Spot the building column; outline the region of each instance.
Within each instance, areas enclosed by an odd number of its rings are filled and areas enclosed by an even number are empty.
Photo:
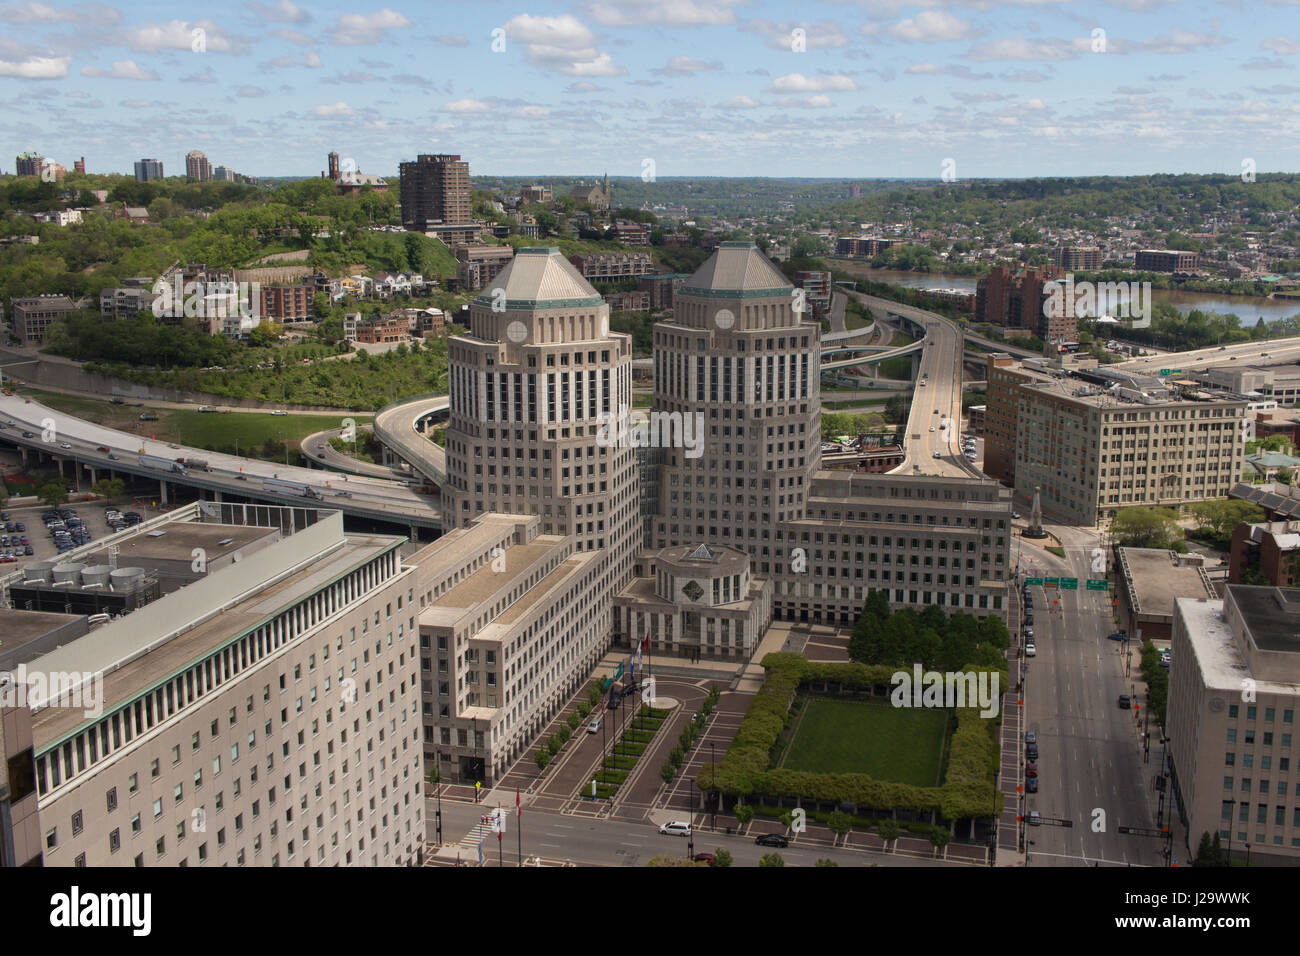
[[[164,480],[160,480],[160,489],[159,500],[161,504],[168,504],[168,483]]]
[[[223,502],[222,492],[219,489],[214,492],[214,499],[215,503],[220,504]]]

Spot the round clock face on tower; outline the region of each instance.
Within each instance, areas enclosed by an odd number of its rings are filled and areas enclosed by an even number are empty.
[[[1209,700],[1209,709],[1212,711],[1217,713],[1222,711],[1225,706],[1223,699],[1216,697]]]

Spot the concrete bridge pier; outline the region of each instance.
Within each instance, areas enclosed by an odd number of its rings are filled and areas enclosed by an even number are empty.
[[[168,504],[168,494],[169,488],[168,483],[164,480],[160,480],[159,485],[160,485],[159,500],[160,504]]]

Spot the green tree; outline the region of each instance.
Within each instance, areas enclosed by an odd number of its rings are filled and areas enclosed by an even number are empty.
[[[944,828],[937,827],[931,832],[929,840],[936,851],[941,850],[948,845],[951,839],[950,833]]]
[[[1243,522],[1252,523],[1264,520],[1264,512],[1262,508],[1250,502],[1236,499],[1202,501],[1192,505],[1191,512],[1202,528],[1207,526],[1221,539],[1228,540],[1238,525]]]
[[[785,865],[783,857],[778,853],[773,852],[762,856],[759,862],[759,867],[782,867]]]
[[[68,500],[68,491],[64,485],[55,481],[49,481],[42,485],[37,492],[38,499],[47,506],[53,507],[65,504]]]
[[[666,762],[661,765],[660,773],[661,777],[665,784],[671,784],[677,773],[676,767],[670,762]]]
[[[544,771],[550,760],[550,755],[546,748],[539,746],[535,753],[535,759],[539,772]]]
[[[96,481],[92,487],[92,492],[96,495],[109,501],[119,497],[124,493],[125,483],[122,478],[104,478]]]
[[[1194,862],[1195,867],[1214,867],[1223,866],[1217,832],[1212,839],[1210,832],[1204,831],[1200,840],[1197,853]]]
[[[849,815],[839,810],[834,810],[829,816],[827,820],[827,824],[829,828],[838,840],[844,837],[851,831],[852,825],[852,820]]]
[[[738,822],[742,827],[747,826],[751,823],[754,817],[755,813],[753,806],[748,804],[737,804],[734,809],[734,814]]]
[[[1118,544],[1129,547],[1168,549],[1183,540],[1183,530],[1178,524],[1178,513],[1172,509],[1159,507],[1131,507],[1118,510],[1111,526],[1111,532]]]
[[[714,852],[714,858],[711,865],[715,867],[731,867],[733,863],[733,858],[728,850],[721,848],[716,848]]]
[[[10,496],[8,492],[4,487],[0,486],[0,508],[4,508],[8,503],[10,499]]]
[[[877,827],[878,832],[884,842],[886,850],[889,844],[897,840],[901,832],[899,824],[894,819],[886,819],[881,821]]]
[[[814,865],[817,867],[837,867],[840,865],[835,861],[828,858],[818,858]]]

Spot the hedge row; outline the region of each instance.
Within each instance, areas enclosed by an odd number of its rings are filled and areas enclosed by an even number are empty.
[[[794,653],[772,653],[760,662],[768,673],[763,687],[756,695],[730,747],[718,765],[706,764],[696,778],[699,788],[741,797],[753,794],[771,794],[835,803],[853,803],[861,807],[936,812],[948,820],[997,814],[997,792],[994,781],[1000,755],[991,729],[997,723],[980,717],[977,708],[957,709],[957,729],[953,732],[944,784],[935,788],[875,780],[866,774],[826,774],[770,768],[770,754],[784,727],[799,687],[819,681],[857,689],[890,685],[891,678],[899,669],[893,666],[811,662]],[[975,671],[994,668],[967,668]]]

